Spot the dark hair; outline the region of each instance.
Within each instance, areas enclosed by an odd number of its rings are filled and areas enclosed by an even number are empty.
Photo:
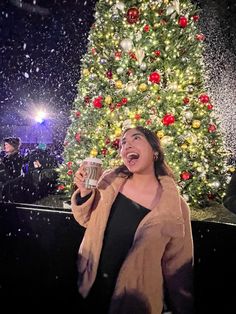
[[[10,137],[8,138],[4,138],[3,141],[4,144],[7,143],[14,147],[15,150],[18,150],[21,144],[21,139],[18,137]]]
[[[155,133],[148,129],[141,126],[137,126],[137,127],[125,129],[123,133],[122,132],[122,137],[128,131],[132,129],[135,129],[141,132],[145,137],[155,153],[156,152],[158,153],[158,157],[154,162],[154,168],[156,177],[161,176],[169,176],[173,178],[174,178],[174,175],[172,171],[166,162],[164,157],[164,153],[159,139]],[[124,164],[123,164],[116,169],[116,173],[123,173],[129,176],[129,177],[133,175],[132,174]]]

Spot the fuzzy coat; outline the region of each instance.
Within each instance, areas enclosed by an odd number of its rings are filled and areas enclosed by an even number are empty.
[[[167,176],[159,177],[162,188],[162,194],[159,202],[155,208],[146,215],[137,228],[131,248],[120,270],[112,299],[109,313],[116,314],[160,314],[163,309],[164,290],[167,302],[171,308],[173,314],[193,314],[192,282],[193,254],[193,244],[189,208],[179,193],[173,179]],[[99,181],[97,189],[93,191],[91,197],[81,205],[77,205],[76,201],[79,190],[75,191],[71,199],[72,211],[75,218],[79,224],[87,228],[79,250],[78,277],[78,285],[80,294],[86,298],[95,279],[102,247],[104,233],[112,205],[121,187],[128,178],[123,174],[116,175],[114,171],[104,173]]]

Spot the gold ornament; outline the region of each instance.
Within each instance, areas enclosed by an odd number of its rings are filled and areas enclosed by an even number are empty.
[[[191,137],[187,137],[189,138],[186,138],[186,141],[190,144],[192,144],[193,140]]]
[[[233,166],[232,165],[229,169],[230,172],[233,173],[235,172],[235,167]]]
[[[188,148],[187,144],[182,144],[181,147],[184,151],[185,150]]]
[[[123,85],[122,81],[118,80],[118,82],[117,80],[115,84],[116,88],[120,89],[124,86]]]
[[[83,74],[84,76],[88,76],[90,73],[88,69],[86,68],[87,69],[83,69]]]
[[[202,125],[201,124],[200,120],[193,120],[192,125],[193,128],[198,128]]]
[[[144,83],[143,83],[139,85],[139,89],[142,93],[143,92],[147,90],[147,85]]]
[[[90,152],[90,156],[92,157],[96,157],[98,154],[98,152],[96,148],[93,148]]]
[[[159,139],[163,138],[164,136],[164,132],[161,130],[157,132],[157,135]]]
[[[104,103],[108,105],[112,103],[112,97],[110,96],[106,96],[104,101],[106,102]]]
[[[122,129],[120,128],[116,128],[115,133],[115,137],[119,137],[122,133]]]

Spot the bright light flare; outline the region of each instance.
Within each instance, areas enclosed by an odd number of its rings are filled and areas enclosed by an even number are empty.
[[[46,117],[47,117],[47,113],[44,111],[41,110],[37,112],[34,118],[35,121],[41,124],[42,123],[44,122]]]

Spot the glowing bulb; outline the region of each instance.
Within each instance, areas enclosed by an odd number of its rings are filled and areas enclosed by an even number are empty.
[[[38,111],[36,114],[35,118],[34,118],[36,122],[41,123],[43,123],[45,120],[46,116],[46,112],[44,111]]]

